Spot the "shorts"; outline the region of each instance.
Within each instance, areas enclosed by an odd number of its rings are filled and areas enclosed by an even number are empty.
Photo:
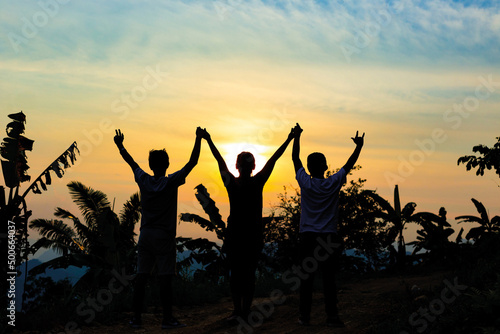
[[[150,274],[156,262],[158,271],[158,275],[171,275],[175,274],[176,268],[176,252],[175,235],[172,236],[171,234],[162,229],[154,228],[141,229],[137,246],[138,250],[138,268],[137,272],[140,274]]]

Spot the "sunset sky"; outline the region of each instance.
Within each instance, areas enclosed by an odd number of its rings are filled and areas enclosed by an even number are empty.
[[[358,163],[363,167],[350,178],[367,178],[366,189],[374,189],[393,204],[393,186],[398,183],[403,204],[416,201],[418,211],[438,212],[443,205],[456,231],[455,216],[476,213],[471,197],[483,202],[491,216],[500,215],[500,178],[489,170],[482,178],[456,164],[459,156],[471,154],[474,144],[493,145],[500,133],[500,3],[496,1],[241,1],[78,1],[74,0],[0,1],[0,105],[3,125],[9,122],[7,114],[23,111],[27,115],[26,136],[35,140],[34,151],[27,153],[33,179],[76,140],[81,151],[78,163],[41,195],[28,194],[28,204],[35,218],[52,218],[56,206],[78,213],[65,185],[73,179],[107,194],[118,212],[128,197],[138,189],[128,166],[123,162],[113,142],[114,128],[119,128],[125,133],[125,146],[140,165],[148,172],[147,155],[151,148],[166,148],[171,158],[170,173],[182,167],[189,159],[197,125],[206,128],[230,165],[234,165],[235,154],[242,150],[253,150],[265,161],[284,140],[296,121],[303,127],[301,158],[315,151],[324,152],[332,169],[343,166],[355,147],[350,138],[358,131],[366,133],[365,144]],[[200,161],[179,191],[179,212],[203,213],[194,196],[194,187],[203,182],[227,219],[228,199],[208,146],[203,143]],[[296,188],[290,146],[278,163],[265,189],[264,214],[268,214],[284,186]],[[181,222],[177,229],[180,236],[215,238],[196,226]],[[413,240],[415,227],[409,228],[406,239]]]

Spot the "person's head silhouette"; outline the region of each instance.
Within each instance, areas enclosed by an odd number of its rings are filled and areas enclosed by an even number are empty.
[[[252,172],[255,168],[255,159],[253,155],[249,152],[242,152],[237,156],[236,167],[240,174],[240,176],[250,176]]]
[[[149,164],[150,168],[154,173],[155,176],[165,176],[167,168],[169,167],[169,157],[165,149],[161,149],[163,150],[151,150],[149,153]]]
[[[307,166],[310,173],[312,177],[320,178],[324,178],[324,174],[327,170],[328,168],[325,156],[321,153],[317,152],[310,154],[307,159]]]

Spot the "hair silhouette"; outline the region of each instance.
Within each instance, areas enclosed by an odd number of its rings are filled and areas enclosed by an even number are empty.
[[[169,166],[169,158],[168,154],[165,149],[161,149],[163,150],[151,150],[149,153],[149,166],[153,171],[158,170],[166,170]]]
[[[240,173],[240,175],[250,175],[251,173],[255,168],[255,159],[252,153],[244,151],[237,156],[236,167],[237,169]]]
[[[309,171],[311,175],[315,176],[319,175],[323,175],[324,173],[328,168],[326,160],[326,158],[323,153],[316,152],[310,154],[307,159],[307,166]]]

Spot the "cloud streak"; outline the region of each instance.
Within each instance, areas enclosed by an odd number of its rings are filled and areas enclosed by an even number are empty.
[[[332,64],[345,62],[340,46],[345,43],[355,45],[359,35],[375,31],[374,25],[381,25],[380,30],[356,58],[357,62],[383,64],[389,62],[405,65],[459,64],[474,66],[482,64],[498,65],[500,49],[490,47],[498,44],[500,36],[500,9],[497,3],[465,3],[439,0],[418,2],[406,1],[343,1],[320,2],[283,1],[218,1],[171,2],[89,1],[85,3],[74,1],[59,6],[57,14],[42,27],[38,27],[38,35],[21,44],[16,55],[7,36],[14,34],[21,36],[26,20],[35,24],[34,15],[43,10],[35,2],[19,1],[6,3],[8,10],[3,11],[1,24],[4,40],[2,52],[7,59],[21,58],[27,60],[53,59],[106,64],[114,63],[127,64],[150,62],[161,57],[172,59],[195,56],[211,59],[224,59],[241,56],[264,58],[271,62],[294,61],[319,61]],[[225,9],[222,21],[220,16],[221,6]],[[381,11],[390,16],[380,17]],[[48,4],[57,0],[44,0]]]

